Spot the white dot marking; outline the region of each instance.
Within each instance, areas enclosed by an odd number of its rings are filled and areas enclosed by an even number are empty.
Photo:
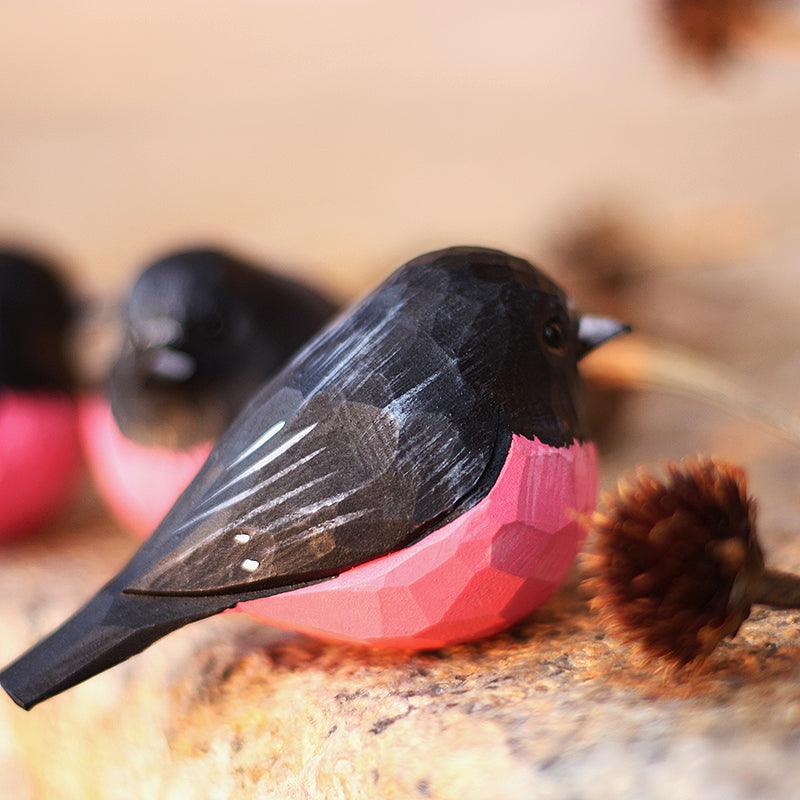
[[[258,568],[260,564],[258,561],[250,559],[246,559],[242,562],[241,567],[242,569],[248,572],[254,572]]]
[[[249,542],[251,538],[250,534],[243,533],[239,533],[234,536],[235,542],[241,544],[245,544]]]

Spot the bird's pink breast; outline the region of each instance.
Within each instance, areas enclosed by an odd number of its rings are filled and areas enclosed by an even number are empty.
[[[573,512],[591,512],[596,502],[597,483],[596,452],[592,444],[573,443],[570,447],[556,448],[515,435],[498,479],[486,497],[468,511],[410,547],[353,568],[328,581],[283,594],[241,603],[235,608],[271,625],[296,630],[321,638],[408,649],[427,649],[483,637],[504,629],[530,613],[553,593],[568,572],[583,538]]]
[[[31,393],[5,390],[0,395],[0,540],[6,540],[31,532],[54,516],[68,500],[78,478],[80,463],[80,449],[75,405],[70,397],[64,394]]]
[[[141,539],[150,535],[197,473],[210,452],[211,444],[203,444],[186,451],[175,451],[164,448],[147,447],[132,441],[122,434],[113,417],[107,399],[97,396],[82,398],[80,405],[80,423],[82,440],[94,481],[101,495],[114,514]]]

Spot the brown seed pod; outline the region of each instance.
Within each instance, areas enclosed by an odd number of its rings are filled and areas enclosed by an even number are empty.
[[[633,226],[625,217],[610,210],[602,210],[581,213],[578,222],[563,230],[552,243],[553,260],[560,265],[568,282],[575,285],[573,291],[599,298],[607,306],[605,310],[623,314],[628,311],[627,304],[620,301],[621,295],[644,277],[652,266]]]
[[[716,460],[700,458],[666,465],[666,477],[663,481],[640,469],[633,479],[619,481],[617,494],[604,497],[604,508],[593,515],[586,524],[594,534],[594,550],[583,559],[588,576],[583,585],[594,596],[590,605],[600,614],[609,629],[626,640],[636,642],[645,655],[659,657],[678,667],[703,660],[725,636],[734,636],[756,602],[781,607],[796,607],[800,598],[800,578],[767,570],[757,536],[755,501],[748,496],[743,469]]]
[[[758,27],[768,0],[659,0],[660,12],[671,40],[676,49],[707,69],[717,68],[730,59],[741,40],[750,30]]]

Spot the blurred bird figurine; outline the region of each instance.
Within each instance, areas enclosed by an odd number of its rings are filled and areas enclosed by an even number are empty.
[[[628,329],[613,320],[575,314],[560,288],[527,262],[498,251],[474,247],[459,247],[426,254],[409,262],[308,345],[256,395],[217,442],[197,477],[126,567],[65,624],[0,673],[0,684],[25,709],[123,660],[185,624],[234,607],[264,622],[326,638],[413,649],[431,648],[493,634],[531,612],[553,592],[570,567],[583,536],[573,512],[588,513],[596,502],[595,448],[584,437],[578,360],[589,350]]]
[[[0,249],[0,540],[12,539],[33,531],[55,515],[69,498],[79,473],[80,453],[76,409],[71,395],[72,379],[68,356],[68,333],[75,311],[64,284],[48,264],[37,256],[18,250]]]
[[[251,395],[330,319],[336,309],[330,301],[304,285],[256,267],[227,252],[214,249],[194,249],[175,252],[149,265],[135,281],[126,303],[124,340],[107,382],[107,396],[90,396],[81,403],[81,425],[84,445],[96,484],[110,508],[129,528],[142,537],[149,535],[202,465],[216,439]]]

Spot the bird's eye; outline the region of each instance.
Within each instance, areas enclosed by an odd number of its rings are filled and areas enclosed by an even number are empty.
[[[558,319],[554,318],[545,323],[542,333],[543,339],[546,346],[552,350],[559,351],[564,347],[566,341],[561,323]]]

